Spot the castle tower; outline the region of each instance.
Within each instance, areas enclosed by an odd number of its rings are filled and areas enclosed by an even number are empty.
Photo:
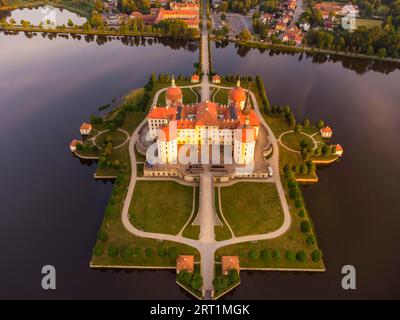
[[[245,106],[246,100],[246,92],[241,86],[240,79],[238,79],[236,87],[233,88],[230,92],[228,103],[229,105],[233,104],[241,110],[243,110]]]
[[[172,77],[171,86],[167,89],[166,94],[166,106],[170,107],[171,105],[176,104],[182,104],[183,98],[182,90],[180,88],[176,86],[174,77]]]

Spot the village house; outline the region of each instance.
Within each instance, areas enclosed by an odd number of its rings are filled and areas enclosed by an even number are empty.
[[[90,123],[86,123],[84,122],[80,127],[80,131],[81,135],[88,135],[90,134],[92,129],[92,125]]]
[[[212,78],[212,82],[216,84],[217,84],[221,83],[221,79],[219,75],[214,75]]]
[[[199,83],[200,81],[200,79],[199,75],[195,74],[194,73],[191,77],[191,83]]]
[[[331,138],[332,134],[333,134],[332,130],[329,126],[325,126],[327,127],[324,127],[320,129],[320,133],[323,139],[324,138]]]
[[[343,153],[343,147],[342,149],[341,145],[337,144],[336,143],[335,150],[336,148],[335,155],[339,155],[337,156],[341,157]]]
[[[275,26],[275,29],[278,31],[285,31],[287,26],[286,23],[282,22],[283,21],[278,21]]]
[[[73,139],[71,142],[69,147],[70,147],[71,152],[75,152],[78,144],[82,144],[82,141],[81,140]]]
[[[222,256],[221,259],[221,263],[222,273],[223,275],[227,275],[228,274],[230,270],[234,269],[238,272],[240,271],[239,260],[238,256]]]
[[[180,255],[177,257],[176,264],[176,270],[177,274],[184,270],[190,273],[193,273],[194,267],[194,256],[192,255]]]

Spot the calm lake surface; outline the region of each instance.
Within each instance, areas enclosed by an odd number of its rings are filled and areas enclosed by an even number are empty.
[[[0,267],[0,298],[105,298],[184,299],[189,297],[174,284],[175,272],[161,271],[102,272],[90,270],[88,265],[95,240],[111,190],[111,184],[93,180],[94,166],[88,167],[71,157],[68,147],[71,138],[77,136],[79,125],[100,107],[133,88],[143,85],[152,72],[190,75],[193,71],[193,64],[198,58],[197,45],[171,41],[169,46],[143,39],[130,41],[84,38],[80,39],[44,38],[40,35],[28,38],[23,34],[8,36],[0,34],[0,55],[0,130],[2,181],[0,196],[0,249],[3,258]],[[339,62],[325,61],[320,57],[315,60],[297,55],[271,55],[254,50],[239,50],[232,45],[222,48],[212,45],[213,69],[223,74],[257,74],[262,75],[272,104],[289,104],[299,119],[308,116],[311,120],[324,119],[334,130],[334,142],[340,142],[346,152],[339,163],[318,171],[321,183],[305,188],[305,195],[325,257],[327,272],[322,274],[266,273],[242,273],[242,285],[225,299],[326,298],[400,298],[400,281],[397,276],[400,267],[399,248],[400,207],[398,197],[400,174],[398,140],[400,132],[400,71],[394,67],[374,66],[375,71],[361,72],[372,68],[359,60]],[[51,264],[57,268],[57,290],[49,293],[40,289],[41,266]],[[357,270],[357,290],[348,292],[341,289],[341,266],[353,264]]]

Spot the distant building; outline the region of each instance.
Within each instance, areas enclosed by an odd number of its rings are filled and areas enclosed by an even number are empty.
[[[336,147],[335,155],[339,155],[337,156],[341,157],[343,153],[343,148],[340,146],[342,145],[336,144],[335,148]]]
[[[303,40],[303,36],[301,30],[296,26],[294,26],[288,29],[287,30],[282,38],[283,43],[284,42],[288,42],[291,41],[295,42],[297,46],[299,46],[301,45]]]
[[[82,144],[82,141],[80,140],[73,139],[71,142],[69,147],[70,147],[71,152],[75,152],[78,144]]]
[[[176,264],[176,271],[178,274],[182,271],[186,270],[188,272],[193,273],[194,267],[194,256],[192,255],[180,255],[177,257]]]
[[[191,77],[191,83],[197,83],[201,80],[200,79],[199,75],[195,74],[194,73]]]
[[[221,77],[218,75],[214,75],[212,78],[212,82],[216,84],[222,83],[221,82]]]
[[[286,23],[285,23],[282,21],[278,21],[275,26],[275,29],[279,31],[285,31],[287,26]]]
[[[259,19],[260,22],[265,24],[266,23],[271,22],[273,19],[273,14],[268,13],[264,13],[266,14],[262,14],[260,17],[260,21]]]
[[[295,10],[297,6],[297,1],[295,0],[291,0],[287,1],[287,8],[291,10]]]
[[[88,135],[90,134],[92,129],[92,125],[89,123],[85,123],[85,122],[81,125],[80,130],[81,135]]]
[[[344,6],[344,5],[339,3],[333,2],[322,2],[314,5],[314,9],[315,9],[321,12],[322,15],[324,20],[329,18],[329,16],[331,13],[335,15],[340,15]]]
[[[328,126],[321,128],[320,131],[322,137],[325,138],[331,138],[331,137],[333,133],[332,129]]]
[[[331,20],[327,19],[328,20],[324,20],[324,30],[329,31],[333,31],[334,24],[333,23]]]
[[[235,269],[238,273],[240,270],[239,260],[238,256],[222,256],[221,259],[221,263],[222,273],[223,275],[227,275],[228,274],[230,270]]]

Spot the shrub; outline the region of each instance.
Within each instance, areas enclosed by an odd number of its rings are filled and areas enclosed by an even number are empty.
[[[293,188],[289,190],[289,195],[291,198],[292,199],[296,199],[300,197],[301,196],[301,192],[299,188],[297,187],[295,188]]]
[[[114,246],[110,246],[108,249],[108,255],[111,257],[116,257],[118,254],[119,253],[118,248],[117,248]]]
[[[298,251],[296,254],[296,260],[300,262],[304,262],[306,260],[306,256],[305,252],[301,250],[302,251]]]
[[[287,183],[288,187],[291,188],[297,187],[297,182],[293,179],[289,179]]]
[[[240,279],[238,272],[236,269],[231,269],[228,274],[228,277],[231,284],[234,283],[238,282]]]
[[[176,259],[177,255],[177,251],[176,247],[170,247],[168,250],[168,257],[171,259]]]
[[[314,245],[316,243],[316,239],[315,235],[309,235],[306,239],[306,243],[309,245]]]
[[[261,254],[261,259],[265,261],[267,261],[271,259],[271,251],[268,249],[264,249],[263,251],[262,249],[260,256]]]
[[[311,257],[313,262],[317,262],[321,260],[322,256],[322,252],[319,250],[315,250],[311,253]]]
[[[253,260],[257,259],[257,252],[255,250],[251,249],[248,254],[249,258]]]
[[[108,240],[108,235],[106,231],[101,229],[98,234],[98,237],[97,238],[102,241],[104,242]]]
[[[145,250],[145,256],[148,257],[152,257],[153,253],[153,250],[152,249],[147,247]]]
[[[296,199],[294,203],[295,207],[299,209],[300,208],[303,206],[303,203],[301,199],[299,198],[300,199]]]
[[[198,290],[202,287],[203,283],[201,275],[199,273],[195,273],[192,277],[192,280],[190,281],[190,285],[192,289],[197,290]]]
[[[302,218],[305,216],[305,211],[306,210],[302,209],[298,212],[298,216]]]
[[[99,244],[95,246],[93,250],[93,254],[97,257],[99,257],[103,255],[104,249],[102,245]]]
[[[273,251],[273,258],[275,261],[279,261],[281,257],[280,251],[276,249]]]
[[[164,248],[159,248],[158,251],[158,255],[160,258],[164,258],[168,257],[168,249]]]
[[[288,262],[293,262],[295,260],[295,256],[293,252],[291,250],[287,250],[285,253],[285,256],[286,260],[290,261]]]
[[[311,226],[310,228],[310,223],[308,221],[304,220],[303,220],[300,225],[300,229],[303,233],[307,233],[310,232]]]
[[[121,248],[121,256],[124,258],[129,258],[132,254],[132,248],[128,246],[125,246]]]
[[[140,257],[141,255],[141,249],[137,247],[136,246],[133,250],[133,255],[136,257]]]

